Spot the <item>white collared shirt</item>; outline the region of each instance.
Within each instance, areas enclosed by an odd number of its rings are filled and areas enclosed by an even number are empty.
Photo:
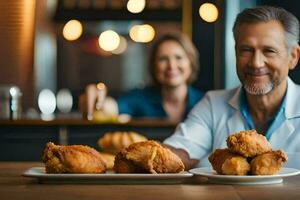
[[[226,148],[226,138],[231,134],[243,130],[247,130],[248,126],[243,117],[240,110],[240,97],[241,87],[230,90],[209,91],[204,97],[192,110],[185,121],[177,126],[175,133],[164,141],[164,143],[184,150],[189,154],[190,158],[200,160],[198,166],[210,166],[207,158],[212,151],[217,148]],[[286,102],[284,115],[285,119],[277,129],[272,132],[269,140],[274,150],[282,149],[288,154],[288,161],[285,167],[291,167],[300,169],[300,94],[300,86],[295,84],[292,80],[288,78],[287,81],[288,84],[286,96]]]

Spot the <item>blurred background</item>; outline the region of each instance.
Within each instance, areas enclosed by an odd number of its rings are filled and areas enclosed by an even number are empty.
[[[23,118],[35,118],[39,112],[52,113],[68,113],[77,111],[77,100],[87,84],[101,81],[107,84],[110,95],[117,96],[132,88],[141,88],[149,84],[148,61],[149,50],[156,38],[166,33],[183,33],[189,36],[193,41],[200,53],[200,70],[194,86],[204,91],[223,88],[232,88],[239,84],[235,71],[235,64],[234,43],[231,29],[237,13],[245,8],[260,5],[273,5],[283,7],[300,18],[299,8],[300,4],[297,0],[282,1],[284,0],[184,0],[16,0],[12,1],[0,1],[0,99],[2,110],[6,107],[3,102],[15,95],[16,103],[20,107]],[[300,70],[298,66],[290,75],[295,82],[300,83]],[[9,90],[10,96],[6,95]]]
[[[137,121],[132,120],[128,123],[118,124],[113,121],[92,121],[82,120],[82,116],[78,111],[77,104],[78,96],[83,92],[86,85],[90,83],[104,82],[109,87],[109,94],[116,97],[133,88],[142,88],[151,83],[148,68],[149,51],[155,40],[165,33],[182,33],[191,38],[200,53],[200,70],[194,86],[203,91],[236,87],[239,83],[235,70],[235,55],[232,28],[236,15],[245,8],[264,4],[284,7],[300,19],[300,1],[296,0],[156,0],[11,0],[7,1],[1,0],[0,5],[0,154],[0,160],[39,160],[45,144],[50,141],[56,144],[82,144],[97,148],[97,140],[107,132],[118,131],[135,131],[150,139],[162,141],[174,132],[176,124],[161,120],[151,121]],[[295,82],[300,83],[300,70],[299,65],[290,75]]]

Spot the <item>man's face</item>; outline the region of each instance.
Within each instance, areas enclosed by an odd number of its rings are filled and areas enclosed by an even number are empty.
[[[237,72],[238,76],[246,91],[247,92],[253,95],[261,95],[266,94],[275,89],[281,84],[283,83],[288,74],[289,69],[293,67],[290,62],[290,57],[286,46],[284,30],[280,24],[276,21],[269,21],[271,22],[252,24],[243,24],[238,27],[236,38],[236,47],[235,45],[236,52]]]

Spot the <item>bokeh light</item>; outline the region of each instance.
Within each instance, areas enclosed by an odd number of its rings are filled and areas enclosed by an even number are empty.
[[[201,5],[199,9],[199,14],[202,19],[207,22],[211,23],[216,21],[218,17],[218,10],[216,6],[214,4],[210,3],[205,3]]]
[[[144,0],[129,0],[127,3],[127,8],[129,12],[134,13],[139,13],[143,11],[145,7],[146,3],[146,1]]]
[[[135,25],[130,29],[129,34],[131,39],[136,42],[146,43],[149,42],[153,40],[155,36],[155,32],[154,28],[150,25],[149,24],[146,24],[142,25]]]
[[[120,36],[120,42],[118,46],[115,50],[112,51],[113,54],[122,54],[127,48],[127,42],[126,38],[125,38],[122,36]]]
[[[51,90],[47,89],[43,89],[39,94],[38,99],[38,104],[39,108],[42,113],[42,114],[46,115],[50,115],[54,113],[56,106],[56,98],[54,94]]]
[[[106,30],[108,31],[105,31],[100,34],[98,42],[99,42],[99,46],[104,50],[107,51],[111,51],[115,50],[119,46],[120,40],[120,39],[119,35],[115,32],[111,30]]]
[[[72,41],[76,40],[81,36],[83,31],[83,27],[80,21],[76,20],[69,20],[65,25],[63,29],[63,37],[67,40]]]
[[[70,90],[66,89],[61,89],[57,94],[56,98],[57,106],[58,110],[63,113],[67,113],[71,111],[73,104],[73,98],[71,93]]]

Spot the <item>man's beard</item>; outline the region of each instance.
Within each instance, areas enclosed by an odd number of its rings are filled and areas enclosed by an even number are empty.
[[[263,85],[254,83],[246,80],[243,85],[243,86],[247,93],[254,95],[263,95],[268,93],[273,89],[274,85],[275,84],[269,81],[268,83],[267,83]]]

